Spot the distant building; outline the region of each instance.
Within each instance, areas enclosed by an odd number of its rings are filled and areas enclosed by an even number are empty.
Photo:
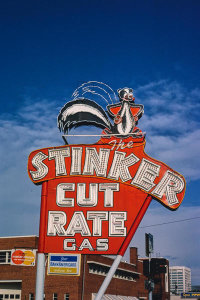
[[[171,294],[178,294],[176,295],[186,292],[191,291],[191,269],[184,266],[173,266],[169,268],[170,274],[170,290]]]

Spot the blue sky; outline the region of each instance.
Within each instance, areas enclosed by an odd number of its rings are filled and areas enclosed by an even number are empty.
[[[86,1],[14,1],[8,0],[1,4],[0,23],[1,27],[0,112],[1,153],[0,204],[0,235],[38,234],[38,228],[40,197],[40,188],[30,182],[26,169],[28,155],[32,150],[44,147],[62,145],[62,138],[57,128],[56,119],[60,109],[71,96],[74,90],[84,82],[91,80],[102,81],[116,90],[124,86],[133,87],[137,103],[145,104],[145,113],[139,122],[139,127],[146,131],[147,138],[146,152],[153,157],[163,161],[185,176],[187,183],[186,195],[182,205],[176,212],[169,211],[156,202],[152,203],[135,236],[131,245],[138,246],[140,255],[144,256],[144,232],[151,232],[155,239],[155,253],[169,258],[171,265],[185,265],[192,268],[192,284],[200,284],[199,238],[200,205],[199,196],[200,162],[199,158],[200,140],[199,112],[200,104],[200,61],[199,56],[200,40],[199,1],[117,1]],[[182,219],[197,218],[192,220],[152,227],[142,228],[144,226]]]

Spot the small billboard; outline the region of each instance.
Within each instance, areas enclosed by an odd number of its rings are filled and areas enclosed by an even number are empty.
[[[145,244],[146,252],[146,256],[149,256],[149,254],[153,253],[153,234],[152,236],[149,232],[148,235],[146,232],[145,234]]]
[[[36,254],[36,250],[22,249],[12,249],[11,256],[11,265],[26,266],[35,266]]]
[[[48,275],[68,275],[79,276],[80,274],[80,267],[81,255],[79,254],[49,254],[48,259],[48,272],[47,270]]]

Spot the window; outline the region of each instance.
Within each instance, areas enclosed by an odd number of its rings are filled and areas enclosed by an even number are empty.
[[[69,300],[69,294],[67,293],[68,294],[64,294],[64,300]]]
[[[53,293],[53,300],[57,300],[58,298],[58,294],[57,293]]]
[[[0,263],[2,263],[2,264],[6,262],[6,252],[5,251],[1,251],[0,254]]]
[[[20,294],[0,294],[0,300],[10,300],[19,299],[20,300],[21,296]]]
[[[34,300],[34,294],[33,293],[29,293],[29,300]]]
[[[11,260],[11,250],[3,250],[5,251],[0,251],[0,264],[9,264]]]

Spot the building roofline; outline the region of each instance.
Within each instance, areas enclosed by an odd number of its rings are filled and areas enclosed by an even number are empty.
[[[33,237],[38,237],[38,235],[26,235],[24,236],[10,236],[0,237],[0,239],[11,238],[20,238]]]
[[[11,280],[7,279],[9,280],[0,280],[0,283],[22,283],[22,282],[21,278],[20,280],[17,280],[13,279],[15,280]]]
[[[184,266],[170,266],[170,268],[188,268],[190,267]]]

